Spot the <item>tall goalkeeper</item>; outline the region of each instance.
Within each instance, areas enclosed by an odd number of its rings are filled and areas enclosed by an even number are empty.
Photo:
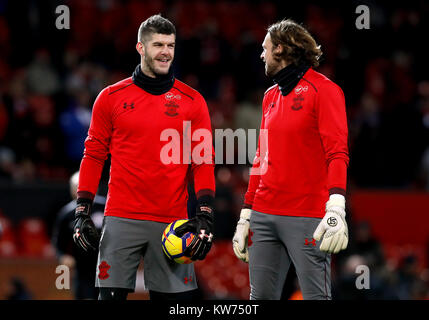
[[[132,76],[105,88],[98,96],[94,104],[91,121],[80,170],[77,204],[75,213],[74,240],[83,250],[93,250],[99,246],[96,280],[96,286],[100,288],[99,299],[126,299],[127,295],[135,289],[136,273],[142,256],[144,261],[144,280],[151,299],[192,299],[197,286],[193,264],[181,265],[171,261],[164,255],[161,246],[161,235],[166,226],[174,220],[187,218],[187,186],[191,176],[194,180],[194,186],[198,203],[196,215],[176,231],[196,233],[189,255],[194,260],[204,259],[212,244],[213,208],[215,188],[212,140],[199,161],[190,160],[168,163],[162,153],[167,142],[161,138],[165,130],[177,132],[181,158],[185,160],[201,141],[192,141],[187,150],[180,148],[180,142],[193,135],[197,129],[212,133],[210,119],[205,100],[199,93],[174,77],[171,67],[175,52],[176,32],[173,23],[157,14],[143,22],[139,29],[136,47],[141,59]],[[96,192],[102,169],[108,153],[112,154],[109,187],[100,244],[98,235],[88,215]]]
[[[304,299],[331,299],[331,253],[336,253],[346,248],[348,243],[348,230],[345,218],[345,203],[347,168],[349,160],[347,142],[348,132],[344,96],[342,90],[328,78],[312,69],[318,66],[322,52],[311,35],[305,28],[291,20],[284,20],[270,26],[263,42],[261,58],[265,63],[265,72],[275,83],[264,95],[261,128],[266,130],[267,134],[261,132],[257,151],[243,207],[233,240],[233,249],[238,258],[249,263],[251,299],[280,299],[283,286],[290,264],[294,264]],[[252,239],[248,243],[249,233]]]

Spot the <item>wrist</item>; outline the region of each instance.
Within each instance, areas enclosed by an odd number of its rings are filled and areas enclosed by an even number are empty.
[[[330,195],[329,199],[326,204],[326,209],[327,209],[334,206],[339,207],[343,209],[345,209],[345,198],[343,195],[339,194],[333,194],[331,195]]]
[[[210,195],[205,195],[200,197],[199,197],[197,201],[197,215],[204,215],[208,217],[212,220],[213,220],[214,208],[213,210],[214,204],[214,197]]]
[[[87,198],[78,198],[76,201],[77,205],[75,211],[75,217],[78,217],[84,215],[89,215],[90,209],[92,205],[92,200]]]
[[[245,220],[250,221],[251,211],[251,209],[245,208],[241,210],[240,215],[240,219],[241,219]]]
[[[252,209],[252,204],[244,203],[242,207],[242,209]]]
[[[203,195],[197,198],[197,205],[200,206],[208,206],[213,207],[215,198],[214,197],[214,196],[206,194],[207,195]]]
[[[95,196],[96,195],[92,193],[87,191],[78,191],[76,195],[77,195],[77,199],[81,199],[79,198],[85,199],[92,202],[94,200]]]
[[[339,194],[333,194],[331,195],[330,195],[329,199],[326,204],[326,212],[331,212],[335,213],[339,215],[344,219],[345,217],[345,198],[343,195]]]

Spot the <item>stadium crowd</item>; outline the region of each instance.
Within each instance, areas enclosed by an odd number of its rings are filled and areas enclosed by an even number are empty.
[[[349,191],[359,188],[378,188],[429,191],[429,80],[424,66],[427,58],[419,40],[425,37],[428,21],[423,19],[429,10],[429,5],[423,2],[378,5],[372,1],[366,1],[371,11],[371,30],[358,30],[355,25],[357,2],[319,6],[310,2],[304,5],[259,1],[122,1],[118,0],[102,1],[65,1],[70,8],[71,20],[69,31],[55,29],[55,1],[1,1],[0,6],[0,180],[24,184],[36,181],[66,182],[79,166],[91,115],[92,103],[102,88],[131,75],[140,58],[133,48],[137,38],[135,30],[144,18],[159,12],[175,22],[178,32],[176,55],[174,66],[176,76],[200,91],[207,100],[213,128],[249,129],[259,128],[262,96],[271,83],[265,76],[260,56],[262,42],[268,25],[284,17],[291,17],[304,23],[322,46],[323,58],[318,70],[339,84],[345,92],[349,127],[350,166],[349,171]],[[393,267],[386,261],[381,243],[371,236],[370,225],[352,225],[350,249],[338,255],[334,268],[334,297],[350,299],[429,299],[429,274],[417,267],[416,256],[407,256]],[[215,233],[218,239],[231,239],[247,186],[249,165],[220,165],[216,167],[217,191],[217,217]],[[372,290],[355,292],[355,265],[366,264],[373,270]]]

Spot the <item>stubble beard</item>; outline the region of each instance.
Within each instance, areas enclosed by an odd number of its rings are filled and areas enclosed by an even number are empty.
[[[142,69],[145,69],[155,76],[155,77],[163,75],[168,74],[169,71],[171,67],[171,63],[167,70],[157,70],[155,66],[154,60],[152,57],[148,57],[146,54],[144,57],[144,68]]]
[[[265,75],[271,78],[275,76],[280,70],[281,69],[280,60],[278,60],[274,58],[271,63],[265,62]]]

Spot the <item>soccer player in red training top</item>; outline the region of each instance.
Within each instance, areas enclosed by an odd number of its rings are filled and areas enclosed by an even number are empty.
[[[267,133],[264,140],[261,132],[258,147],[242,209],[233,240],[233,249],[238,258],[249,263],[251,299],[280,299],[283,285],[291,262],[295,267],[299,283],[304,299],[331,299],[330,268],[330,255],[346,248],[348,243],[348,231],[345,219],[345,199],[348,158],[347,136],[348,132],[343,91],[326,77],[314,70],[322,53],[315,41],[306,29],[291,20],[283,20],[269,27],[263,45],[262,59],[265,63],[265,73],[276,83],[264,94],[261,126]],[[248,245],[249,226],[251,230],[251,241]]]
[[[80,170],[77,204],[75,213],[74,240],[83,250],[93,250],[99,245],[99,253],[97,265],[96,284],[100,289],[99,299],[126,299],[128,293],[135,290],[136,273],[141,257],[143,257],[145,286],[149,291],[150,299],[191,299],[197,288],[193,264],[177,264],[164,255],[161,246],[161,235],[166,226],[174,220],[187,218],[187,186],[190,175],[194,177],[194,185],[198,203],[196,216],[178,228],[180,233],[191,231],[197,234],[191,245],[192,249],[189,255],[193,260],[204,259],[212,244],[213,207],[215,188],[213,161],[188,161],[168,163],[162,157],[162,151],[167,143],[160,137],[165,130],[173,130],[180,135],[179,143],[198,129],[211,133],[211,124],[206,102],[198,92],[174,78],[171,67],[175,50],[176,31],[172,22],[156,14],[143,22],[139,28],[136,48],[141,57],[141,62],[130,77],[102,90],[94,103],[92,117]],[[109,186],[103,226],[99,244],[97,233],[88,215],[96,192],[105,159],[111,153],[111,165]],[[203,158],[213,160],[212,142],[210,138],[210,151]],[[193,148],[201,141],[192,141],[189,148]],[[188,155],[183,152],[183,160]]]

